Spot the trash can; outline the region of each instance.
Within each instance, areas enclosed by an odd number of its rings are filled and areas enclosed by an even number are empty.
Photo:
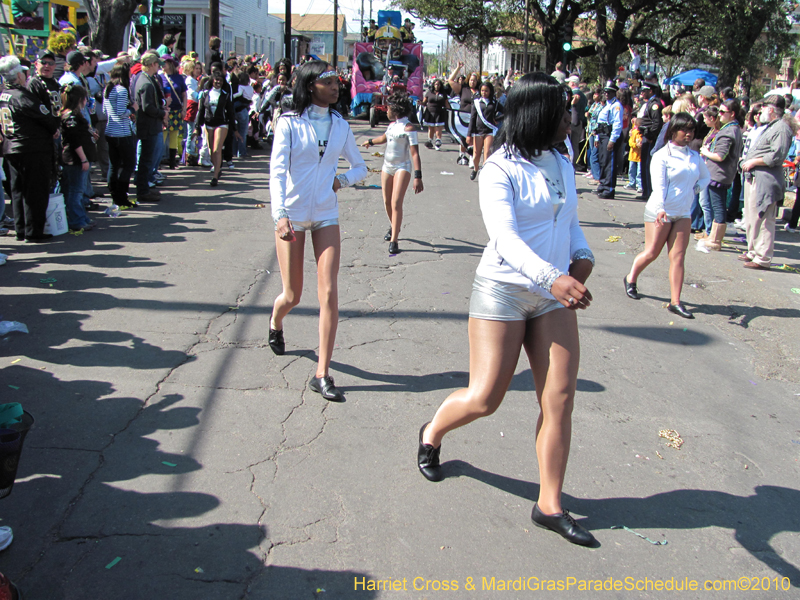
[[[11,424],[0,430],[0,499],[7,497],[11,493],[15,480],[20,457],[24,441],[27,434],[34,422],[33,416],[24,410],[20,422]]]

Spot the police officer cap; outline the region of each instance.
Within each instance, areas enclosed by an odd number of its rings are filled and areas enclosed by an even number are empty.
[[[614,83],[613,81],[609,80],[606,84],[604,88],[605,92],[612,92],[616,93],[619,89]]]
[[[644,77],[645,81],[650,81],[657,82],[658,78],[656,74],[651,71],[647,71]]]
[[[644,81],[640,83],[641,88],[646,88],[651,90],[655,90],[659,88],[660,87],[656,84],[651,82],[645,81]]]
[[[0,59],[0,76],[7,78],[14,78],[19,73],[23,71],[27,71],[28,67],[21,65],[19,59],[15,56],[9,55]]]
[[[46,59],[56,60],[55,59],[55,53],[47,48],[44,48],[39,52],[38,56],[38,60],[40,61]]]

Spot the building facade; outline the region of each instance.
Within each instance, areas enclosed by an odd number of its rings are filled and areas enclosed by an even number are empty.
[[[221,52],[226,56],[229,52],[234,51],[241,56],[253,54],[264,54],[271,65],[283,57],[284,23],[282,19],[268,13],[268,0],[220,0],[220,29],[219,36],[222,41]],[[157,47],[165,33],[179,34],[178,48],[181,55],[193,50],[201,57],[206,57],[210,32],[210,15],[208,0],[166,0],[164,10],[163,25],[152,29],[153,39],[149,46]]]
[[[296,31],[311,40],[307,52],[317,56],[322,60],[333,62],[333,54],[334,25],[332,14],[308,14],[304,15],[292,14],[291,19],[292,31]],[[338,17],[337,36],[337,50],[339,66],[344,66],[349,61],[345,54],[346,50],[345,39],[347,35],[346,19],[341,13]],[[271,15],[283,21],[285,14],[276,14]]]

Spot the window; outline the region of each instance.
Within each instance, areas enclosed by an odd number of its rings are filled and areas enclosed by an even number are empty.
[[[269,42],[269,60],[270,64],[274,65],[276,60],[275,51],[276,53],[276,42],[274,39],[270,39]]]
[[[251,37],[249,33],[246,33],[246,47],[245,54],[249,55],[250,53],[251,55]]]
[[[227,56],[229,52],[234,51],[233,40],[233,34],[232,30],[227,28],[223,28],[223,55]]]

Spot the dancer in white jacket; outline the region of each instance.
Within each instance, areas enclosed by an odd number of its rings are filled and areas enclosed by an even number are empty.
[[[681,292],[684,279],[685,253],[689,243],[691,223],[691,207],[694,195],[705,188],[711,179],[703,158],[687,146],[694,138],[696,122],[688,112],[678,112],[671,120],[666,130],[666,144],[653,155],[650,167],[652,191],[644,211],[645,233],[645,249],[635,257],[629,273],[623,280],[626,293],[632,299],[640,300],[637,283],[638,277],[644,269],[656,259],[665,245],[668,249],[670,266],[669,273],[671,299],[666,309],[684,318],[693,319],[693,314],[681,303]]]
[[[338,276],[340,257],[340,230],[338,220],[337,191],[362,179],[367,175],[367,169],[348,124],[339,114],[328,107],[338,100],[339,82],[336,73],[326,62],[310,61],[298,69],[293,94],[293,110],[282,115],[276,125],[270,167],[270,186],[272,213],[275,224],[275,239],[284,291],[275,300],[270,324],[269,345],[275,354],[282,355],[285,350],[283,320],[292,308],[299,303],[303,285],[304,245],[306,232],[310,231],[316,259],[320,308],[318,367],[308,387],[328,400],[344,401],[343,395],[335,386],[329,370],[338,322]],[[351,169],[345,173],[336,173],[340,156],[351,164]]]
[[[505,120],[495,141],[495,152],[486,163],[479,181],[481,212],[490,238],[475,277],[469,311],[470,387],[453,392],[438,409],[432,421],[422,426],[419,436],[418,467],[424,477],[435,482],[445,477],[440,462],[441,440],[448,432],[494,412],[500,405],[518,365],[520,350],[524,347],[529,359],[541,411],[536,428],[536,448],[540,478],[539,497],[531,515],[535,525],[556,532],[572,543],[589,546],[597,543],[592,534],[575,521],[561,505],[561,495],[570,448],[572,410],[577,382],[580,351],[576,310],[589,307],[592,297],[584,284],[593,269],[594,259],[578,222],[578,203],[573,166],[552,147],[566,139],[571,126],[571,93],[545,73],[534,73],[523,76],[509,91],[505,109]]]

